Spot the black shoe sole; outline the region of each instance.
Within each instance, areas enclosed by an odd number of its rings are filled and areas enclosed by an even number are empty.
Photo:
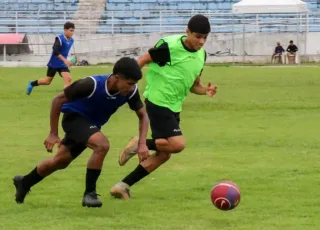
[[[13,179],[13,183],[16,189],[16,193],[17,193],[19,185],[18,182],[19,184],[20,180],[16,178],[16,175]],[[24,199],[22,200],[17,200],[17,198],[15,198],[15,200],[17,204],[21,204],[24,203]]]
[[[101,204],[95,205],[82,203],[83,208],[84,207],[91,208],[98,208],[102,207],[103,204]]]

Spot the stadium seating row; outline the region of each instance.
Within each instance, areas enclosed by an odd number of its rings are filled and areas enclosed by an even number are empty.
[[[206,12],[221,12],[221,14],[216,16],[210,16],[211,23],[217,27],[215,32],[229,32],[232,30],[230,16],[225,12],[230,12],[232,5],[240,0],[237,0],[161,0],[108,0],[105,7],[97,33],[138,33],[181,30],[185,25],[189,17],[183,10],[202,10]],[[79,0],[2,0],[0,3],[0,33],[17,32],[26,33],[57,33],[61,31],[61,27],[62,21],[71,20],[74,13],[78,8]],[[276,31],[291,30],[292,27],[278,26],[280,27],[270,26],[265,26],[260,31]],[[320,7],[320,1],[307,0],[310,11],[317,11]],[[320,27],[317,26],[311,27],[318,22],[310,17],[310,31],[320,31]],[[162,10],[171,10],[175,12],[170,13],[158,14]],[[269,20],[272,15],[268,15],[265,21]],[[16,18],[24,18],[16,22]],[[41,11],[41,14],[36,13]]]

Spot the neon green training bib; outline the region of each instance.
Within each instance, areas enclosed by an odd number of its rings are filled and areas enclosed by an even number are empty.
[[[171,61],[161,68],[157,63],[150,63],[148,72],[147,73],[147,85],[144,93],[144,97],[154,104],[168,108],[174,112],[179,112],[182,110],[182,106],[190,89],[193,85],[196,78],[200,75],[204,65],[206,56],[204,48],[194,52],[189,51],[184,47],[183,40],[187,37],[184,35],[174,35],[162,38],[157,44],[156,47],[160,46],[162,43],[166,42],[169,48]]]

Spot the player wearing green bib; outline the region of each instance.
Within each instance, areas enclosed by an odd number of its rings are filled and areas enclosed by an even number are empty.
[[[126,199],[130,198],[129,188],[134,184],[152,172],[169,159],[172,153],[179,153],[185,148],[185,141],[179,125],[180,121],[180,114],[184,102],[189,92],[201,95],[206,95],[213,97],[216,92],[216,87],[210,83],[206,86],[202,85],[200,78],[206,59],[206,52],[203,47],[211,30],[208,18],[202,15],[195,15],[188,21],[187,35],[175,35],[164,37],[151,49],[137,60],[142,69],[144,65],[149,64],[149,70],[147,74],[147,85],[144,93],[146,108],[150,121],[150,125],[152,133],[152,139],[140,140],[136,137],[132,138],[129,143],[120,154],[119,164],[124,165],[129,159],[140,151],[140,147],[146,143],[149,149],[156,152],[144,161],[140,161],[139,166],[120,182],[115,185],[111,190],[111,194],[116,197]]]

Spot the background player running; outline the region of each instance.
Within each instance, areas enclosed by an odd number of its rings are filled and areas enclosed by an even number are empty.
[[[102,202],[97,198],[96,187],[96,182],[101,172],[104,159],[109,149],[109,142],[100,129],[119,108],[127,102],[131,109],[135,111],[139,119],[139,132],[141,141],[138,148],[140,159],[143,160],[148,156],[148,150],[145,143],[149,122],[147,114],[143,106],[136,83],[141,79],[142,73],[135,59],[127,58],[122,58],[115,64],[112,74],[105,76],[97,76],[89,77],[76,81],[55,97],[52,102],[50,121],[51,131],[44,143],[48,152],[52,152],[55,143],[60,145],[57,152],[53,157],[46,159],[39,164],[28,174],[24,176],[19,175],[14,177],[14,184],[16,188],[16,203],[23,203],[25,198],[31,187],[38,183],[44,178],[56,171],[65,168],[88,147],[94,151],[90,158],[87,165],[86,182],[86,186],[82,202],[82,206],[95,207],[102,207]],[[64,113],[62,121],[62,127],[65,132],[65,136],[61,143],[58,134],[58,124],[60,112]]]
[[[111,194],[116,197],[130,199],[129,188],[134,184],[155,170],[161,165],[170,159],[171,154],[181,152],[185,147],[185,140],[179,125],[180,121],[180,114],[183,103],[189,91],[195,94],[202,95],[214,96],[217,88],[209,83],[206,87],[201,83],[200,78],[206,59],[206,53],[203,47],[211,30],[208,18],[202,15],[195,15],[188,21],[187,35],[175,35],[162,38],[148,53],[140,57],[138,61],[140,67],[150,63],[147,75],[147,85],[144,93],[147,112],[150,120],[150,124],[152,132],[152,139],[147,139],[147,145],[150,150],[155,150],[156,154],[150,157],[138,165],[136,169],[111,189]],[[138,142],[140,138],[134,137],[120,154],[119,164],[123,165],[133,156],[137,153]]]
[[[41,85],[50,85],[57,71],[64,80],[64,87],[70,86],[71,82],[71,76],[69,68],[72,64],[69,60],[67,60],[69,52],[74,42],[73,36],[75,28],[74,24],[70,22],[64,23],[64,33],[56,37],[54,42],[53,49],[50,59],[47,65],[48,67],[47,72],[47,76],[38,80],[30,81],[27,87],[26,94],[30,95],[33,89],[33,87]]]

